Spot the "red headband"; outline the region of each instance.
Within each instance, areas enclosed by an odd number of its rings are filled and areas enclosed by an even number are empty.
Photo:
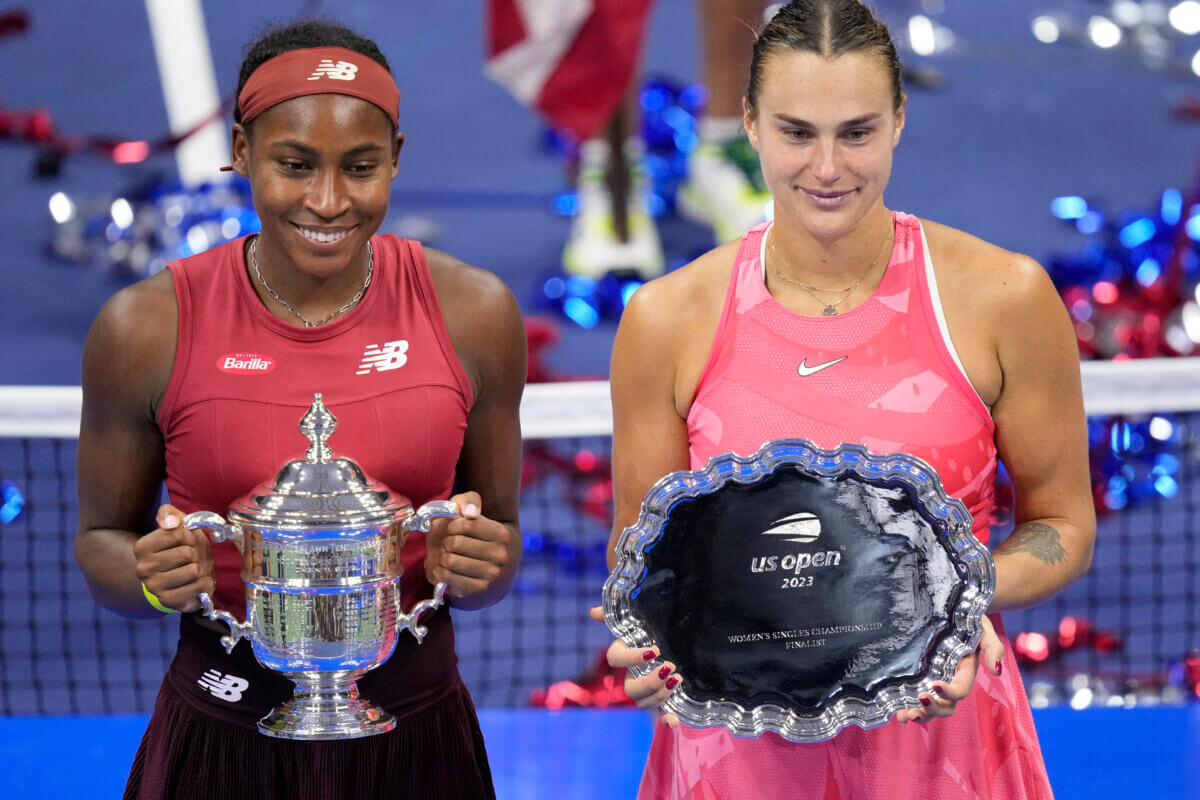
[[[299,96],[328,93],[344,94],[360,98],[381,108],[397,128],[400,93],[392,77],[385,68],[369,56],[342,47],[320,47],[289,51],[268,60],[254,70],[241,91],[238,100],[242,124],[246,124],[270,107]]]

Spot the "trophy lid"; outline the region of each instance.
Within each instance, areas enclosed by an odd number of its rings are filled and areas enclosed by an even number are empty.
[[[407,498],[393,493],[366,475],[359,465],[351,459],[335,457],[327,443],[337,427],[337,420],[324,404],[321,393],[315,393],[312,404],[300,422],[299,429],[309,440],[310,444],[304,458],[289,462],[278,471],[273,484],[263,484],[234,503],[229,514],[231,521],[256,527],[294,530],[321,528],[362,529],[388,525],[412,505]]]

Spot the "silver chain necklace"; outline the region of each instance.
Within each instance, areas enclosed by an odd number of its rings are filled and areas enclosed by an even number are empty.
[[[797,285],[819,302],[824,304],[822,311],[824,316],[835,316],[838,312],[838,308],[849,296],[873,269],[891,240],[894,229],[894,225],[886,237],[879,251],[859,276],[848,286],[838,289],[822,289],[802,282],[785,273],[781,268],[780,263],[786,263],[775,247],[773,239],[768,241],[768,246],[775,260],[775,272],[780,279]],[[844,292],[841,298],[834,302],[828,302],[817,295],[817,291],[831,294],[837,292]]]
[[[325,317],[317,321],[311,321],[302,315],[278,294],[267,282],[262,274],[257,261],[256,252],[258,237],[256,236],[250,243],[250,258],[252,267],[258,279],[271,297],[303,322],[305,327],[316,327],[328,322],[353,307],[363,296],[371,281],[373,272],[373,251],[370,242],[367,243],[368,261],[368,269],[363,285],[350,301]]]

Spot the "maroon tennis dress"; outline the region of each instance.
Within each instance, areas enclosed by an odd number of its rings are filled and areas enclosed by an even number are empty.
[[[342,317],[313,329],[287,324],[270,314],[256,295],[245,266],[245,238],[170,265],[179,308],[178,343],[173,373],[157,419],[165,441],[167,486],[172,503],[186,513],[205,509],[224,514],[234,500],[274,476],[280,465],[302,456],[308,442],[296,427],[318,391],[339,422],[330,444],[335,453],[354,459],[372,477],[418,505],[449,496],[473,398],[470,383],[450,343],[421,244],[389,236],[372,237],[374,274],[362,301]],[[450,615],[444,607],[422,619],[430,631],[422,644],[404,634],[391,659],[359,680],[361,693],[396,716],[398,726],[391,732],[355,740],[312,742],[273,739],[256,732],[257,719],[291,694],[291,682],[259,665],[245,640],[227,656],[216,635],[185,615],[178,652],[163,682],[151,722],[138,750],[125,798],[192,800],[247,797],[296,800],[377,797],[468,798],[495,797],[474,707],[458,673]],[[228,542],[214,546],[215,604],[242,619],[246,605],[238,551]],[[425,540],[416,532],[404,544],[403,608],[433,593],[424,573]]]

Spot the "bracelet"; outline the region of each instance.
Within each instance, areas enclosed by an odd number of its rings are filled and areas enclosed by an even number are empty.
[[[162,604],[158,597],[149,590],[144,583],[141,583],[142,588],[146,599],[152,607],[164,613],[168,614],[181,613],[174,609],[169,608]]]

